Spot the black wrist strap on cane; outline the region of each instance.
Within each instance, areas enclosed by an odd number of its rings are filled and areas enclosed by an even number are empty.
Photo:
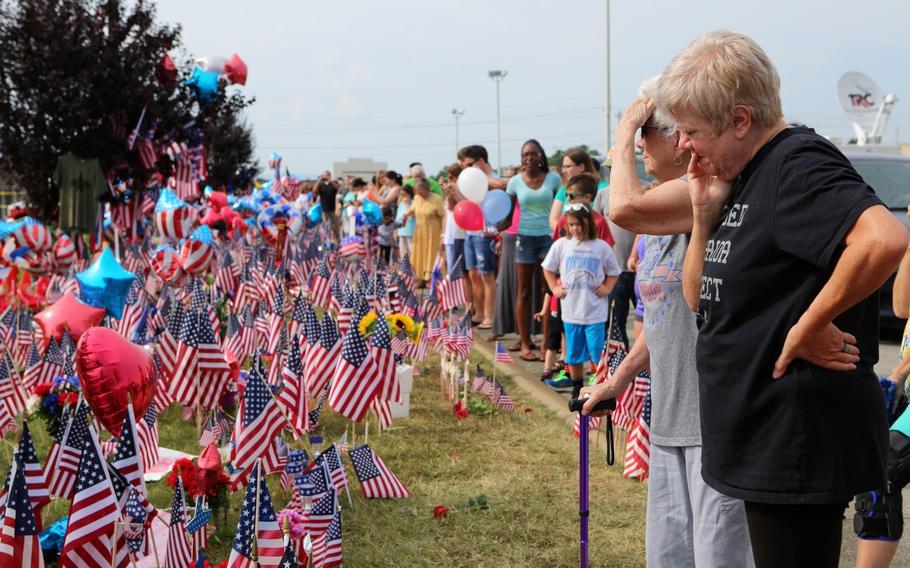
[[[605,417],[606,422],[605,435],[605,453],[606,463],[611,466],[615,463],[615,457],[614,434],[612,419],[612,415],[608,414]]]

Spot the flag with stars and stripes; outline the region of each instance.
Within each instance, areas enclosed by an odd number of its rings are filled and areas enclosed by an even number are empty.
[[[384,314],[380,311],[377,321],[376,330],[371,337],[371,350],[376,366],[380,387],[376,397],[381,400],[388,401],[401,402],[401,391],[397,375],[397,368],[394,358],[394,353],[392,349],[391,336]]]
[[[153,401],[143,417],[136,425],[136,431],[139,442],[139,447],[143,470],[148,470],[158,463],[159,459],[159,440],[157,420],[158,416],[157,404]]]
[[[49,491],[51,495],[68,499],[72,499],[73,491],[80,462],[80,457],[84,452],[89,431],[88,415],[89,409],[87,403],[83,400],[79,403],[74,417],[68,423],[60,445],[59,454],[50,473],[48,481]]]
[[[190,535],[192,542],[192,547],[196,554],[203,550],[208,548],[208,535],[205,527],[210,522],[212,514],[211,509],[206,508],[202,496],[196,498],[193,518],[186,524],[186,530]]]
[[[496,346],[495,361],[497,362],[514,363],[514,360],[504,345],[500,342],[496,342]]]
[[[171,513],[168,531],[168,538],[164,568],[185,568],[193,561],[195,557],[186,527],[186,508],[182,477],[177,474],[172,502]]]
[[[297,546],[293,540],[289,540],[285,547],[284,552],[279,562],[278,566],[281,568],[300,568],[300,561],[298,560],[298,556],[295,552],[295,547],[302,552],[302,547]],[[304,551],[302,558],[305,567],[307,565],[307,558]]]
[[[399,280],[405,289],[409,291],[413,290],[416,284],[416,280],[410,259],[410,254],[408,253],[402,257],[398,267],[398,276]]]
[[[321,395],[319,395],[319,399],[316,408],[310,411],[309,416],[311,430],[316,430],[319,426],[319,419],[328,395],[328,388],[324,388]]]
[[[7,352],[0,361],[0,399],[5,404],[11,415],[16,416],[20,414],[25,410],[26,394],[21,384],[17,379],[17,371],[15,365]]]
[[[134,490],[140,493],[141,501],[151,519],[158,513],[150,504],[147,499],[148,493],[144,479],[144,469],[140,452],[141,443],[137,429],[133,406],[130,402],[127,406],[127,411],[117,443],[114,459],[111,465],[118,471]]]
[[[245,568],[278,566],[284,552],[283,533],[279,527],[265,479],[260,474],[258,464],[253,467],[242,506],[228,564],[228,568]],[[254,542],[258,564],[253,559]],[[258,520],[256,515],[258,510]]]
[[[300,343],[296,336],[291,340],[290,350],[282,370],[282,381],[283,387],[278,396],[278,401],[284,408],[290,422],[295,431],[301,436],[310,429],[308,397],[303,382],[303,364],[300,351]]]
[[[320,533],[312,539],[312,551],[311,555],[313,568],[329,568],[342,565],[343,560],[342,547],[341,510],[339,506],[334,517],[327,530]]]
[[[240,271],[233,259],[230,249],[225,248],[222,253],[218,268],[215,275],[215,286],[225,295],[233,293],[236,288]]]
[[[379,456],[365,443],[350,450],[349,455],[353,465],[363,493],[366,498],[406,498],[411,495],[400,480],[386,466]]]
[[[642,402],[641,412],[636,423],[628,433],[625,456],[623,476],[627,478],[637,478],[643,480],[647,478],[649,474],[650,446],[650,431],[651,397],[649,386],[645,395],[641,396]],[[636,383],[640,382],[644,383],[646,379],[640,375],[635,378]],[[636,386],[637,390],[644,390],[644,386]],[[650,385],[650,378],[646,382]]]
[[[44,382],[42,379],[44,365],[43,364],[36,345],[33,340],[29,349],[26,361],[26,365],[23,372],[23,383],[26,389],[31,390],[37,383]]]
[[[337,444],[333,444],[317,456],[316,461],[324,463],[326,470],[329,474],[332,484],[339,495],[347,488],[348,482],[346,474],[338,448]]]
[[[131,553],[137,556],[144,556],[148,554],[148,550],[146,522],[148,519],[148,513],[142,505],[139,493],[131,487],[125,510],[125,519],[130,525],[131,530],[126,535],[127,544]]]
[[[116,498],[106,464],[102,456],[97,434],[92,426],[88,426],[84,437],[69,515],[67,529],[58,565],[61,568],[111,568],[124,568],[130,561],[124,530],[116,524],[121,520],[120,506]],[[111,552],[116,545],[118,557],[111,564]]]
[[[296,476],[302,473],[309,463],[309,457],[305,449],[295,450],[289,450],[281,480],[281,486],[283,490],[287,492],[292,490],[293,486],[293,481]]]
[[[304,497],[318,497],[324,494],[332,487],[330,476],[324,463],[317,463],[315,460],[304,468],[303,472],[294,478],[294,484],[297,491]]]
[[[378,369],[364,337],[358,328],[361,320],[367,313],[366,301],[357,301],[351,326],[344,338],[341,350],[341,357],[337,364],[329,393],[328,401],[330,406],[343,416],[355,422],[362,420],[367,413],[379,387],[378,378]]]
[[[457,308],[467,303],[464,279],[465,274],[464,269],[464,261],[463,257],[459,257],[456,261],[452,269],[439,284],[438,289],[439,300],[443,309],[447,311]]]
[[[312,277],[310,288],[310,295],[312,303],[325,309],[329,308],[332,295],[333,283],[333,278],[328,266],[328,255],[324,255]]]
[[[0,565],[11,568],[44,568],[44,562],[39,539],[39,516],[33,510],[20,456],[17,454],[14,458],[7,483],[7,487],[0,525]]]
[[[315,397],[319,395],[335,374],[336,368],[339,363],[339,355],[342,349],[342,343],[341,336],[334,320],[330,315],[325,314],[320,323],[318,344],[309,346],[306,356],[305,373],[307,390],[311,396]]]
[[[20,465],[24,475],[29,498],[33,510],[36,517],[36,526],[39,531],[42,529],[40,516],[42,509],[51,501],[44,472],[40,464],[27,421],[22,423],[22,432],[16,454],[22,459]]]
[[[312,536],[328,529],[338,509],[338,503],[335,489],[330,487],[327,491],[313,503],[309,510],[305,511],[303,515],[303,526]]]
[[[231,451],[231,462],[234,468],[245,470],[267,451],[275,437],[280,433],[283,428],[285,421],[277,402],[272,395],[262,375],[261,364],[257,353],[253,361],[239,411],[240,416],[235,424],[234,437],[234,445]]]

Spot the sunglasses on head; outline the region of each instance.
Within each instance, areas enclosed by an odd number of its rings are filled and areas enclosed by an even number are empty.
[[[574,203],[567,206],[567,209],[571,211],[583,211],[590,212],[590,211],[587,205],[583,203]]]

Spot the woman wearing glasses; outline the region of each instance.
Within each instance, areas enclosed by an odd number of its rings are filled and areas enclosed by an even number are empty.
[[[671,186],[687,191],[686,175],[690,152],[677,146],[679,136],[661,115],[651,115],[645,103],[655,96],[657,77],[643,83],[637,102],[630,106],[617,129],[617,142],[611,175],[610,212],[616,223],[639,234],[645,243],[644,253],[639,256],[636,277],[644,308],[643,331],[618,369],[603,383],[586,390],[592,394],[586,406],[589,410],[599,400],[617,397],[643,368],[651,366],[651,441],[650,474],[646,522],[646,554],[648,566],[751,566],[751,555],[743,502],[723,495],[706,484],[701,475],[701,437],[698,378],[695,361],[697,336],[696,317],[685,302],[681,276],[691,228],[691,218],[671,222],[650,198]],[[655,188],[648,191],[640,185],[636,171],[636,145],[640,150],[646,172],[656,179]]]
[[[563,185],[556,193],[549,217],[551,229],[556,230],[560,218],[565,212],[566,206],[570,201],[567,197],[567,187],[569,182],[573,177],[583,174],[587,174],[599,181],[598,188],[606,186],[604,182],[600,181],[600,177],[590,156],[586,151],[579,149],[571,149],[563,156],[561,167]],[[612,246],[612,238],[607,242]]]
[[[541,144],[532,138],[521,147],[521,173],[509,179],[506,192],[520,205],[521,212],[516,243],[516,268],[518,279],[518,290],[515,308],[520,340],[519,348],[521,359],[528,361],[541,361],[540,357],[533,349],[530,337],[529,318],[531,307],[532,285],[535,272],[540,273],[539,263],[546,257],[552,243],[549,216],[555,195],[561,184],[561,179],[557,174],[548,171],[547,158]]]

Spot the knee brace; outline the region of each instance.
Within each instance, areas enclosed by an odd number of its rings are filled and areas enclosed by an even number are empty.
[[[899,489],[893,491],[889,488],[886,492],[875,491],[861,494],[856,496],[855,501],[854,530],[858,538],[866,540],[875,540],[896,541],[901,538],[903,529],[902,504],[901,493]]]
[[[901,431],[891,430],[889,436],[888,479],[895,491],[899,493],[910,481],[910,438]]]

